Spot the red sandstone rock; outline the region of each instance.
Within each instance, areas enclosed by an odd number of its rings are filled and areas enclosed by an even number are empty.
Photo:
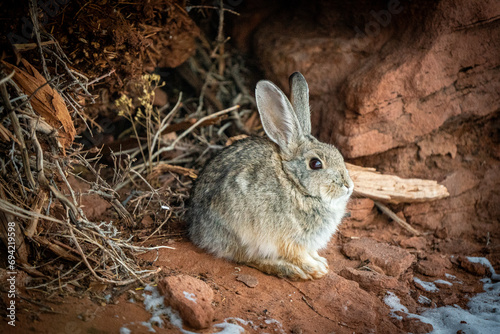
[[[397,278],[380,274],[374,271],[357,270],[352,268],[347,267],[343,269],[340,273],[341,276],[347,279],[354,281],[358,283],[360,287],[368,292],[373,292],[379,295],[384,295],[389,290],[397,291],[401,294],[405,294],[408,293],[409,288],[402,283]]]
[[[342,9],[344,14],[352,11],[354,19],[350,22],[344,17],[336,17],[335,4],[320,0],[314,10],[305,11],[301,8],[289,9],[264,22],[256,35],[256,51],[268,78],[277,79],[285,88],[288,75],[295,70],[301,71],[310,82],[313,124],[319,126],[319,139],[336,143],[349,158],[371,155],[414,142],[420,137],[437,130],[448,120],[455,117],[484,116],[499,111],[500,71],[500,59],[496,51],[500,42],[500,30],[474,23],[487,21],[500,15],[500,8],[495,1],[461,1],[443,0],[436,3],[429,13],[426,5],[402,5],[404,10],[393,15],[385,27],[378,26],[376,33],[366,33],[366,28],[377,23],[362,3],[347,5]],[[456,149],[448,136],[440,135],[436,141],[430,140],[421,143],[422,154],[455,154]],[[443,139],[448,146],[442,147]],[[289,25],[292,17],[295,24]]]
[[[463,256],[459,256],[457,260],[461,267],[470,273],[481,277],[486,275],[486,267],[479,263],[470,262],[467,258]]]
[[[445,180],[441,183],[446,186],[451,196],[457,196],[477,186],[480,182],[476,175],[471,171],[464,168],[453,172],[453,173],[447,176]]]
[[[373,210],[374,204],[373,200],[366,198],[353,198],[348,202],[347,209],[350,213],[350,219],[353,219],[357,221],[369,222],[369,221],[373,220],[374,216],[374,212]]]
[[[404,249],[375,241],[375,240],[365,238],[361,239],[355,239],[343,246],[343,250],[344,254],[351,258],[358,259],[362,261],[370,260],[375,265],[382,269],[385,273],[387,275],[398,277],[409,268],[415,259],[415,257]]]
[[[444,276],[446,269],[451,267],[451,263],[446,257],[442,257],[438,255],[434,254],[429,256],[424,260],[420,260],[417,264],[416,268],[418,272],[424,275],[434,277],[440,277]]]
[[[328,289],[323,289],[310,284],[301,285],[301,289],[307,296],[308,301],[314,306],[319,314],[331,315],[335,315],[335,320],[343,327],[344,331],[338,332],[352,333],[354,327],[357,332],[367,333],[371,332],[382,333],[395,333],[399,332],[386,315],[389,313],[389,309],[380,300],[359,287],[358,283],[351,281],[331,272],[323,279]]]
[[[255,276],[246,274],[241,274],[236,277],[236,280],[241,282],[245,284],[247,286],[251,288],[255,288],[258,284],[259,282],[257,278]]]
[[[400,246],[404,248],[413,248],[417,250],[421,250],[426,248],[427,246],[427,240],[423,237],[418,237],[414,236],[407,239],[405,239],[400,242]]]
[[[435,135],[424,139],[417,143],[419,149],[418,154],[421,159],[424,159],[430,156],[435,155],[445,155],[449,154],[451,158],[455,159],[457,152],[457,147],[454,137],[446,133],[439,133]]]
[[[405,330],[409,332],[410,333],[428,333],[432,332],[434,328],[431,324],[425,323],[422,322],[414,318],[404,317],[403,322]]]
[[[182,319],[188,323],[192,327],[196,329],[201,329],[209,327],[213,319],[214,311],[211,304],[213,299],[213,291],[205,282],[187,275],[181,275],[166,277],[157,284],[160,291],[165,297],[165,304],[170,306],[174,309],[178,311]]]

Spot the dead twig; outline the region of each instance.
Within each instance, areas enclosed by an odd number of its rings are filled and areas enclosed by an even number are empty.
[[[109,72],[89,82],[87,85],[90,86],[98,82],[107,77],[111,76],[112,74],[116,72],[116,69],[114,69]]]
[[[220,9],[220,7],[211,6],[201,5],[196,5],[194,6],[189,6],[189,8],[207,9],[221,10]],[[222,8],[223,11],[226,11],[235,15],[240,16],[240,13],[237,12],[227,8]]]
[[[11,104],[5,83],[0,86],[0,94],[4,104],[6,111],[10,118],[16,137],[20,144],[20,148],[24,171],[25,171],[25,176],[28,181],[30,188],[34,190],[36,185],[31,171],[30,166],[28,151],[25,143],[24,138],[20,124],[18,119]]]
[[[374,201],[375,205],[385,214],[391,218],[394,221],[406,230],[412,234],[417,236],[421,235],[421,233],[415,229],[405,221],[399,217],[391,210],[386,206],[378,201]]]
[[[116,197],[116,190],[111,190],[113,189],[100,175],[88,161],[84,157],[77,153],[77,158],[79,162],[91,172],[95,176],[97,181],[95,185],[101,188],[104,192],[109,194],[109,196],[104,197],[108,199],[122,219],[124,219],[127,225],[134,227],[137,225],[129,213]],[[111,195],[109,193],[112,191]]]
[[[239,108],[241,106],[237,105],[235,106],[234,106],[206,116],[201,118],[194,124],[186,130],[173,141],[172,144],[167,147],[162,148],[156,152],[153,156],[153,160],[157,158],[156,157],[165,152],[173,150],[178,142],[190,133],[197,127],[204,122],[208,120],[230,112]]]
[[[79,258],[74,255],[73,255],[68,251],[64,249],[60,246],[54,243],[50,242],[44,238],[43,237],[33,236],[33,238],[32,239],[41,245],[45,246],[57,255],[67,260],[74,262],[79,262],[81,258]]]
[[[0,85],[5,85],[15,74],[15,70],[13,70],[10,74],[0,80]]]
[[[33,31],[39,51],[40,57],[41,59],[43,72],[45,77],[48,82],[51,78],[47,67],[45,58],[43,53],[42,44],[40,36],[40,26],[38,20],[38,10],[37,1],[35,0],[30,0],[30,14],[33,25]]]

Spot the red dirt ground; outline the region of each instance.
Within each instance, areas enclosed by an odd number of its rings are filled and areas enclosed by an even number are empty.
[[[463,268],[451,255],[473,254],[482,248],[472,240],[442,240],[432,232],[420,237],[411,237],[372,208],[363,220],[358,220],[363,213],[356,200],[350,205],[353,218],[347,219],[329,245],[321,254],[327,258],[331,269],[329,274],[323,279],[305,282],[293,282],[264,274],[252,268],[215,258],[192,245],[187,239],[166,240],[164,244],[175,248],[146,253],[140,257],[163,269],[159,276],[186,274],[204,280],[214,291],[214,324],[220,323],[229,318],[240,318],[253,324],[244,326],[248,333],[272,332],[283,333],[345,333],[374,331],[387,333],[408,332],[426,332],[432,328],[417,321],[397,320],[391,317],[389,308],[381,301],[388,290],[395,292],[411,312],[417,312],[420,306],[416,301],[421,294],[427,296],[438,306],[456,304],[465,307],[469,294],[482,291],[479,275],[488,273]],[[149,320],[152,315],[145,310],[140,285],[114,288],[96,285],[81,295],[68,296],[55,292],[49,297],[21,289],[21,295],[31,300],[39,301],[44,307],[19,299],[15,330],[2,321],[0,331],[4,333],[118,333],[121,327],[126,326],[134,333],[147,333],[148,329],[139,323]],[[342,245],[357,237],[365,237],[395,245],[405,245],[410,253],[416,255],[416,261],[395,283],[393,278],[380,274],[381,285],[389,288],[380,288],[380,284],[363,285],[338,275],[346,268],[358,268],[364,264],[357,260],[349,260],[341,251]],[[431,293],[419,289],[412,280],[414,274],[424,280],[446,279],[444,272],[454,275],[464,284],[454,284],[452,288],[442,287],[439,293]],[[236,280],[237,275],[250,275],[258,280],[258,286],[251,288]],[[165,328],[154,327],[158,333],[177,333],[181,331],[169,324],[167,319]],[[438,275],[431,278],[416,272],[428,272],[433,265]],[[447,243],[446,253],[432,250],[438,243]],[[212,333],[218,331],[212,328],[199,333]],[[380,270],[371,264],[366,265],[375,270]],[[104,296],[108,294],[112,296],[107,302]],[[444,260],[435,262],[436,256]],[[464,243],[470,246],[464,251]]]

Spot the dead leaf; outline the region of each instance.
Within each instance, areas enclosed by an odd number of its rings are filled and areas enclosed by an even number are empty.
[[[14,80],[28,96],[34,95],[30,101],[33,108],[49,125],[58,130],[60,143],[63,148],[69,147],[73,142],[76,132],[73,122],[65,103],[60,94],[49,85],[44,77],[27,61],[22,58],[22,62],[26,69],[25,71],[13,65],[3,62],[10,70],[15,70]]]
[[[2,141],[9,142],[12,140],[14,140],[19,146],[20,144],[17,138],[6,128],[1,124],[0,125],[0,138]]]

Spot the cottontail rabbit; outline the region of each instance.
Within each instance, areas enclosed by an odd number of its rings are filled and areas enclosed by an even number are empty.
[[[303,75],[297,72],[290,77],[291,93],[291,103],[281,90],[270,81],[259,81],[256,88],[256,100],[262,124],[268,138],[251,137],[238,141],[221,151],[201,172],[193,188],[187,215],[190,237],[194,244],[218,256],[254,267],[266,273],[293,279],[313,279],[322,277],[329,271],[326,259],[318,255],[317,250],[325,247],[344,215],[346,204],[353,191],[353,185],[340,152],[333,146],[320,142],[311,135],[311,129],[308,86]]]

